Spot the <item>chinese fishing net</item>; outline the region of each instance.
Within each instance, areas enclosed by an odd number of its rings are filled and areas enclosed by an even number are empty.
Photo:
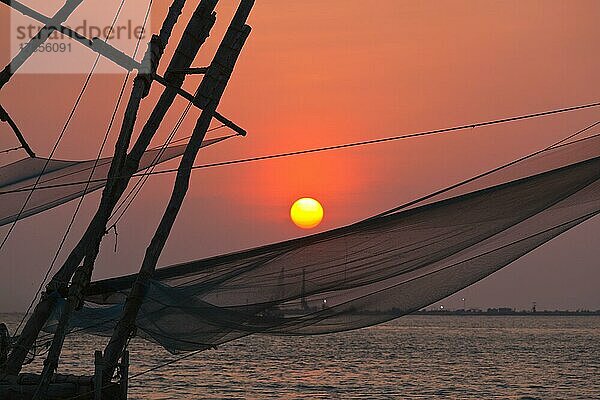
[[[112,157],[102,158],[98,160],[72,161],[60,160],[35,157],[29,157],[4,166],[0,167],[0,226],[22,219],[53,208],[101,188],[105,186],[112,159]],[[182,155],[185,149],[186,144],[148,150],[141,157],[138,172]],[[229,137],[223,137],[204,140],[202,147],[209,146]]]
[[[555,237],[594,216],[600,211],[600,136],[594,136],[547,150],[535,156],[400,210],[394,210],[345,227],[314,235],[239,252],[157,269],[137,320],[137,334],[174,352],[208,348],[250,334],[287,335],[310,335],[337,332],[370,326],[405,315],[446,297],[484,278]],[[109,334],[119,316],[128,291],[137,276],[133,275],[93,282],[86,295],[87,305],[74,317],[73,326],[95,334]]]

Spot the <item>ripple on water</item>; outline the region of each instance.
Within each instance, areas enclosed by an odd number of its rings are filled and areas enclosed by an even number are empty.
[[[600,317],[466,317],[408,316],[381,326],[345,333],[312,337],[247,337],[130,381],[130,399],[160,400],[165,399],[303,399],[392,398],[415,399],[443,398],[452,399],[504,399],[527,400],[568,399],[600,399]],[[106,339],[83,336],[69,336],[59,372],[90,373],[93,368],[93,351],[101,347]],[[133,374],[174,358],[150,343],[135,340],[130,347]],[[0,315],[0,320],[18,321],[18,315]],[[27,370],[41,370],[41,360],[36,360]]]

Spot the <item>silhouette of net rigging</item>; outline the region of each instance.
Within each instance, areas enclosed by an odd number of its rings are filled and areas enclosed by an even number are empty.
[[[0,201],[2,205],[0,209],[0,226],[10,223],[55,207],[94,191],[104,187],[112,159],[112,157],[100,158],[95,168],[96,160],[76,161],[68,161],[35,157],[29,157],[4,166],[0,168],[0,193]],[[182,155],[186,145],[184,144],[163,149],[159,148],[146,151],[142,157],[137,171],[141,171],[154,165],[159,164]],[[203,142],[202,147],[210,146],[228,137],[208,139]],[[42,175],[25,208],[21,210],[30,192],[41,173]],[[88,178],[90,182],[86,190]]]
[[[306,335],[329,333],[365,327],[400,317],[435,302],[480,280],[562,233],[600,212],[600,135],[559,146],[468,184],[444,193],[410,208],[385,214],[327,232],[244,251],[176,265],[157,270],[137,319],[137,335],[162,345],[171,352],[205,349],[249,334]],[[96,334],[110,334],[135,275],[92,282],[86,295],[87,305],[76,313],[71,326]]]

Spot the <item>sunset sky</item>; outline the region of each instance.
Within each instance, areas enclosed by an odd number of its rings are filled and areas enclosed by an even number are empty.
[[[600,54],[598,50],[600,1],[459,1],[257,0],[249,23],[254,28],[218,110],[249,131],[247,138],[235,138],[199,152],[197,164],[331,145],[422,131],[600,101]],[[195,171],[191,188],[159,264],[163,266],[291,238],[307,234],[290,221],[289,208],[297,198],[311,196],[321,201],[326,215],[314,233],[357,221],[551,144],[599,119],[598,108],[574,113],[430,137],[247,164]],[[469,307],[511,306],[524,309],[537,300],[538,309],[577,308],[600,309],[598,250],[599,221],[596,217],[477,284],[441,303],[462,308],[461,297],[465,296]],[[10,113],[38,155],[47,157],[83,84],[86,74],[40,74],[32,67],[15,76],[0,92],[0,102]],[[73,213],[75,202],[19,222],[1,254],[0,311],[24,310],[35,292]],[[173,174],[152,177],[128,213],[118,224],[118,252],[114,252],[115,235],[106,235],[94,276],[98,279],[137,271],[147,244],[161,216],[172,186]],[[124,75],[105,72],[94,77],[54,158],[67,159],[94,159],[104,134]],[[195,66],[207,66],[237,4],[234,0],[222,0],[217,9],[217,25]],[[118,2],[89,0],[66,23],[73,26],[91,16],[108,25]],[[96,207],[100,193],[88,195],[60,259],[72,248]],[[91,66],[96,55],[77,46],[71,54],[57,56],[54,62]],[[162,72],[197,1],[189,2],[160,65]],[[178,98],[154,143],[165,139],[187,102]],[[152,30],[157,33],[169,3],[155,0],[152,10]],[[5,123],[0,126],[0,150],[18,145]],[[23,1],[50,15],[63,1]],[[162,88],[157,84],[143,104],[141,118],[147,116]],[[199,112],[191,111],[176,137],[189,136]],[[11,59],[11,43],[2,35],[0,60],[4,66]],[[23,157],[25,152],[0,155],[0,166]],[[111,155],[119,124],[112,131],[103,155]],[[0,6],[1,31],[10,17],[8,7]],[[193,93],[200,78],[189,77],[184,86]],[[165,164],[164,168],[177,167],[177,161]]]

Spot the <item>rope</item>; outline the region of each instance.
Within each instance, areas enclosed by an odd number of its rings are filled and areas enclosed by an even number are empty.
[[[115,226],[122,218],[140,192],[143,186],[147,181],[156,167],[159,159],[166,150],[168,145],[174,143],[186,140],[191,136],[186,137],[173,141],[171,139],[179,128],[191,106],[191,102],[188,108],[180,118],[168,139],[164,142],[160,152],[154,159],[150,168],[145,171],[150,171],[139,180],[138,180],[132,189],[115,210],[112,214],[111,218],[115,216],[123,206],[124,206],[119,215],[111,226]],[[220,129],[226,125],[222,125],[208,130],[206,133]]]
[[[513,117],[463,125],[453,127],[400,135],[377,139],[367,140],[342,144],[288,152],[279,153],[268,155],[237,159],[193,166],[192,169],[202,169],[223,166],[288,157],[293,156],[362,146],[399,140],[433,135],[493,125],[546,116],[561,113],[596,107],[600,106],[600,102],[570,107]],[[138,177],[148,175],[157,175],[177,172],[177,169],[164,169],[166,170],[155,171],[150,173],[144,172],[133,174],[132,177]],[[45,189],[62,187],[86,183],[82,181],[43,186],[38,187],[38,189]],[[30,189],[14,189],[16,190],[0,191],[0,195],[25,191]],[[91,180],[93,182],[106,182],[107,178]]]
[[[27,310],[16,329],[14,335],[16,336],[18,332],[36,301],[55,264],[68,236],[76,218],[93,177],[93,174],[97,165],[115,119],[116,113],[121,102],[127,80],[129,76],[129,70],[120,92],[117,103],[114,110],[102,143],[88,179],[82,195],[67,227],[50,265],[47,270]],[[48,164],[68,126],[86,90],[100,59],[100,55],[98,53],[75,104],[54,147],[34,185],[25,202],[0,247],[5,243],[12,230],[18,221],[21,214],[23,212]],[[111,33],[123,7],[125,0],[122,0],[113,19],[105,41],[109,40]]]
[[[115,226],[122,218],[140,192],[142,188],[156,168],[158,161],[170,144],[184,141],[192,137],[188,136],[173,141],[173,139],[190,110],[192,105],[192,101],[189,101],[174,127],[167,138],[161,146],[155,148],[160,148],[159,152],[155,157],[150,168],[145,171],[149,175],[144,175],[143,178],[137,181],[134,186],[111,214],[110,218],[112,218],[119,212],[122,207],[124,207],[111,226]],[[221,125],[207,130],[207,133],[223,128],[226,125],[222,124]]]
[[[30,190],[30,192],[26,199],[17,216],[17,219],[12,223],[10,228],[3,240],[0,244],[0,250],[1,250],[11,234],[19,220],[19,219],[37,186],[51,159],[64,135],[69,124],[74,114],[89,83],[92,74],[90,72],[87,77],[83,87],[77,98],[75,103],[68,117],[66,122],[63,127],[60,134],[51,151],[49,156],[44,165],[33,186]],[[96,64],[95,62],[93,67],[94,69]]]
[[[223,124],[220,125],[209,129],[208,128],[207,133],[209,133],[223,128],[227,126]],[[177,143],[191,138],[191,135],[178,139],[177,139],[171,142],[171,144]]]
[[[26,199],[17,216],[17,219],[12,223],[8,232],[0,245],[0,251],[12,232],[31,197],[36,188],[36,187],[44,173],[50,161],[65,133],[85,92],[100,58],[99,53],[94,62],[90,71],[87,76],[83,86],[69,115],[54,146],[53,147],[50,154],[47,159],[42,170],[38,176],[34,185]],[[122,0],[114,19],[113,19],[109,34],[112,30],[125,0]]]
[[[24,203],[17,215],[17,219],[13,222],[6,236],[0,245],[0,250],[8,239],[11,233],[19,220],[20,216],[24,210],[46,169],[52,156],[56,150],[65,132],[67,127],[70,122],[79,103],[88,85],[92,75],[92,73],[98,63],[96,61],[87,77],[83,87],[67,120],[60,135],[42,169]],[[58,256],[58,250],[52,262],[45,275],[37,291],[28,308],[16,329],[14,335],[16,336],[23,323],[36,300],[44,284],[47,279],[56,259]],[[59,248],[60,249],[65,241],[68,228],[60,243]]]
[[[24,146],[19,146],[15,147],[6,149],[0,151],[0,154],[4,154],[21,149]]]
[[[556,142],[540,150],[534,152],[522,157],[500,166],[442,189],[389,210],[371,217],[368,220],[391,214],[391,213],[401,210],[449,191],[504,169],[521,162],[559,146],[569,140],[591,129],[600,124],[600,121],[597,121]]]
[[[136,182],[134,186],[112,213],[111,218],[118,213],[120,209],[124,206],[123,210],[113,223],[112,226],[116,225],[133,202],[148,179],[148,176],[145,176]],[[163,154],[183,122],[191,107],[192,102],[188,102],[184,110],[167,138],[160,148],[152,163],[153,165],[147,171],[153,172],[156,165],[156,163]]]
[[[131,71],[127,71],[116,103],[108,126],[98,153],[82,195],[61,242],[52,262],[45,275],[44,279],[33,300],[29,307],[28,312],[48,277],[70,231],[82,204],[85,196],[102,153],[113,125],[124,94],[125,89],[131,73]],[[124,4],[125,0],[122,0],[108,32],[105,38],[106,43],[109,40],[110,36]],[[153,0],[149,0],[148,6],[146,12],[142,26],[142,30],[145,28]],[[140,33],[132,57],[136,57],[140,44],[142,35]],[[92,73],[100,58],[98,54],[92,70]],[[36,394],[41,389],[42,380],[36,389]],[[117,230],[115,225],[114,230],[116,238],[118,234]],[[117,241],[115,241],[115,253],[117,248]],[[49,347],[44,351],[49,353]]]
[[[184,355],[172,360],[163,363],[156,366],[140,372],[132,375],[127,379],[132,380],[148,373],[175,363],[187,358],[189,358],[198,354],[205,350],[197,350],[190,353]],[[78,395],[68,398],[68,400],[82,398],[80,397],[85,397],[89,396],[92,391],[83,393]],[[113,385],[113,383],[109,383],[101,387],[101,389],[107,388]]]
[[[119,221],[117,220],[106,230],[114,229],[115,239],[115,245],[114,249],[115,253],[117,252],[118,238],[118,234],[116,224]],[[153,0],[150,0],[149,3],[143,23],[143,28],[145,28],[150,11],[152,3]],[[136,47],[134,54],[134,58],[137,52],[140,42],[141,38],[140,34],[137,42]],[[119,207],[118,205],[117,210]]]
[[[40,185],[49,182],[55,181],[66,177],[84,172],[92,169],[94,167],[86,167],[78,170],[66,173],[61,174],[48,179],[42,180]],[[34,185],[30,184],[19,189],[12,191],[0,192],[0,194],[21,192],[28,191]],[[192,136],[187,136],[173,141],[172,140],[171,144],[177,143],[186,140]],[[238,134],[233,134],[231,135],[215,138],[223,140],[228,139],[235,136],[241,136]],[[226,125],[220,125],[222,126],[215,127],[208,130],[207,133],[223,128]],[[109,164],[111,162],[111,158],[104,158],[101,165]],[[88,183],[86,181],[77,181],[68,185],[81,184]],[[150,150],[155,150],[160,149],[162,145],[151,148]],[[45,185],[41,186],[38,185],[37,189],[49,188]],[[89,181],[91,182],[106,181],[106,179],[102,180],[97,180]]]
[[[193,357],[201,352],[205,351],[205,349],[200,349],[202,350],[197,350],[187,354],[181,356],[148,369],[132,375],[129,379],[134,379],[154,371],[165,367],[178,362],[187,358]]]

